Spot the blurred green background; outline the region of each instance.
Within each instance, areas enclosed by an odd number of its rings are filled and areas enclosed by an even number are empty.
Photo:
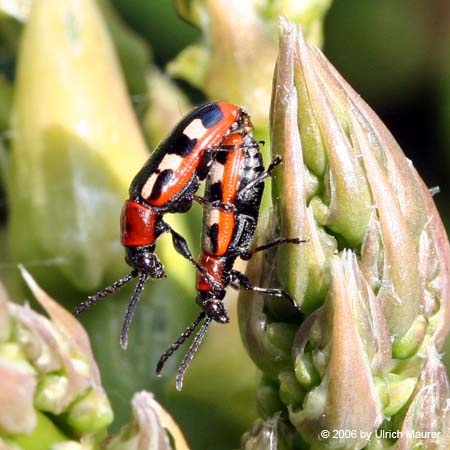
[[[450,225],[449,190],[450,138],[450,3],[446,0],[335,0],[326,16],[324,52],[346,79],[374,109],[394,135],[429,187],[439,186],[441,191],[435,198],[444,221]],[[122,353],[118,343],[118,334],[124,308],[132,288],[109,300],[82,318],[91,335],[106,389],[115,408],[116,418],[113,429],[117,430],[129,416],[129,400],[133,392],[140,389],[151,389],[180,425],[193,449],[213,448],[217,450],[239,447],[239,436],[247,429],[256,415],[253,400],[257,375],[239,343],[237,328],[213,329],[188,374],[183,392],[175,393],[173,377],[157,379],[153,372],[157,358],[196,314],[194,283],[194,272],[188,264],[181,263],[179,267],[168,267],[169,279],[152,283],[144,295],[131,329],[129,349]],[[172,2],[143,0],[112,0],[123,21],[142,39],[142,53],[146,43],[151,51],[148,57],[163,71],[166,65],[188,45],[200,39],[201,32],[178,18]],[[14,20],[3,17],[0,23],[0,125],[6,146],[8,142],[9,117],[12,94],[10,84],[14,82],[18,38],[21,28]],[[37,267],[27,266],[48,292],[71,308],[90,293],[58,283],[45,275],[50,269],[37,263]],[[8,199],[4,193],[0,201],[2,223],[1,246],[4,257],[0,264],[0,276],[13,289],[17,274],[15,262],[8,260],[6,228]],[[143,82],[138,73],[127,73],[128,86],[137,115],[146,109],[146,93],[139,90]],[[195,208],[182,224],[193,246],[198,247],[200,208]],[[194,104],[206,100],[202,93],[185,82],[177,81],[178,85]],[[168,376],[173,374],[178,363],[175,359],[167,367]],[[166,258],[179,258],[172,252],[164,250]],[[169,240],[163,237],[161,247],[170,246]],[[117,271],[125,273],[127,267],[123,263]],[[223,380],[235,380],[230,388]],[[148,303],[150,291],[154,301]]]

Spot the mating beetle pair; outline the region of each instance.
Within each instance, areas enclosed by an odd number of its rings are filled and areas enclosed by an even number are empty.
[[[162,233],[170,232],[175,249],[197,268],[197,302],[203,311],[173,345],[161,356],[157,368],[159,375],[165,362],[192,333],[203,320],[202,326],[180,367],[177,378],[177,388],[181,389],[185,371],[196,352],[211,321],[225,323],[229,321],[223,302],[227,286],[239,287],[286,298],[293,302],[292,298],[281,289],[271,289],[252,286],[246,275],[232,269],[237,256],[247,260],[256,252],[283,243],[301,243],[300,239],[280,239],[249,251],[256,227],[264,185],[263,181],[282,160],[277,157],[265,172],[258,144],[253,138],[250,117],[240,108],[225,101],[200,106],[180,122],[168,138],[160,144],[133,180],[122,212],[121,225],[122,230],[121,241],[125,248],[126,261],[133,269],[131,273],[89,298],[75,309],[74,314],[78,315],[102,298],[114,292],[135,277],[140,278],[128,306],[121,334],[121,346],[126,348],[128,330],[133,312],[147,279],[165,277],[164,269],[155,252],[157,239]],[[162,220],[165,213],[187,212],[191,207],[194,200],[204,205],[202,240],[202,253],[199,262],[194,259],[185,239]],[[201,182],[206,177],[205,197],[198,197],[196,193]]]

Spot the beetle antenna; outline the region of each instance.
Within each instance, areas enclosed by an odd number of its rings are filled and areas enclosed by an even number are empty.
[[[210,324],[212,320],[212,318],[208,316],[197,334],[193,342],[183,360],[179,368],[176,379],[176,389],[181,392],[182,389],[184,376],[189,365],[199,348]]]
[[[137,303],[143,290],[145,283],[149,276],[149,274],[142,272],[139,278],[139,280],[132,297],[128,305],[127,310],[124,321],[122,327],[120,340],[120,344],[123,349],[126,349],[128,341],[128,333],[130,325],[134,312]]]
[[[127,283],[138,275],[138,271],[134,270],[131,273],[120,279],[109,286],[108,286],[94,295],[89,297],[83,302],[78,305],[73,311],[73,315],[77,317],[96,303],[103,298],[114,293]]]
[[[156,375],[160,376],[165,363],[168,359],[186,340],[193,332],[197,327],[201,321],[205,318],[206,314],[202,311],[199,315],[193,322],[180,336],[161,356],[158,362],[156,369]]]

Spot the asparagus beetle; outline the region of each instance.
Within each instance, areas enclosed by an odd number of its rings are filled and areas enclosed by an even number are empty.
[[[247,261],[254,253],[285,243],[299,243],[305,241],[295,238],[281,238],[251,250],[250,247],[256,227],[264,185],[263,181],[280,162],[282,158],[276,157],[265,172],[258,144],[253,138],[251,133],[238,133],[230,134],[223,142],[222,147],[216,154],[206,181],[202,238],[202,252],[199,262],[206,269],[206,273],[197,271],[197,302],[202,311],[194,321],[161,357],[158,363],[156,371],[160,376],[164,363],[185,341],[203,320],[202,325],[186,355],[178,371],[176,385],[181,390],[185,372],[201,343],[211,322],[228,323],[229,319],[223,301],[228,286],[246,289],[280,297],[285,297],[295,305],[293,299],[284,290],[276,288],[265,288],[253,286],[244,274],[232,268],[238,256]]]
[[[129,198],[124,205],[121,218],[121,242],[125,249],[125,260],[133,269],[129,274],[82,302],[73,312],[77,316],[103,298],[113,293],[138,275],[139,280],[128,306],[121,332],[121,346],[126,348],[128,330],[134,310],[147,279],[166,277],[164,267],[155,253],[157,239],[162,233],[170,232],[175,249],[209,279],[209,273],[193,258],[185,239],[163,220],[163,214],[170,213],[185,212],[190,209],[194,200],[203,201],[195,195],[202,180],[207,176],[214,154],[226,136],[232,132],[250,133],[252,126],[248,114],[237,106],[225,102],[207,103],[195,109],[181,121],[171,134],[157,147],[148,160],[132,181],[129,190]]]

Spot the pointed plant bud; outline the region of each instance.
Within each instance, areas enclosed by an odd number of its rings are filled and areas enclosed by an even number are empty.
[[[20,353],[14,358],[10,360],[10,352],[5,353],[6,348],[2,347],[0,355],[0,373],[2,381],[0,387],[0,404],[3,405],[0,411],[0,430],[5,433],[18,434],[30,434],[36,425],[37,420],[33,404],[33,400],[36,388],[36,378],[33,368],[28,364]]]
[[[2,383],[0,383],[0,437],[25,449],[44,448],[67,448],[92,449],[89,443],[105,433],[106,427],[112,422],[112,412],[106,395],[101,385],[98,368],[94,360],[87,335],[77,320],[54,300],[46,295],[27,272],[23,270],[23,276],[37,300],[49,315],[50,319],[33,311],[29,307],[10,302],[2,288],[0,294],[0,303],[1,319],[11,329],[7,339],[0,342],[0,371]],[[73,447],[67,434],[81,436],[86,446]],[[52,447],[56,443],[67,447]]]
[[[294,299],[304,316],[280,299],[253,292],[241,293],[239,303],[241,334],[249,354],[264,374],[265,395],[258,396],[259,410],[265,415],[283,403],[278,412],[287,416],[302,439],[315,449],[411,449],[416,445],[431,445],[440,450],[448,438],[448,379],[435,349],[441,350],[450,328],[450,246],[430,193],[389,132],[374,113],[341,77],[318,49],[307,44],[299,28],[283,19],[278,60],[274,75],[271,118],[271,143],[273,155],[280,155],[285,163],[274,171],[272,221],[261,219],[254,245],[262,245],[278,237],[298,237],[307,241],[299,245],[284,245],[263,255],[255,254],[248,264],[247,273],[253,284],[265,287],[283,287]],[[411,439],[388,438],[378,432],[395,429],[419,432]],[[419,434],[426,430],[440,432],[442,436],[426,443]]]
[[[351,446],[362,448],[365,441],[363,434],[367,436],[378,428],[383,418],[383,408],[378,394],[374,373],[381,373],[385,370],[390,357],[390,341],[386,323],[374,296],[370,295],[354,255],[346,250],[340,260],[337,256],[332,258],[332,283],[325,303],[313,322],[303,322],[309,329],[309,344],[311,351],[311,359],[322,379],[320,384],[312,389],[303,404],[301,411],[296,412],[291,408],[291,420],[302,433],[306,440],[314,442],[321,430],[360,430],[359,436],[345,436],[339,444],[335,436],[330,436],[330,444],[351,448]],[[307,335],[302,325],[294,345],[295,364],[301,364],[306,352]],[[325,365],[320,362],[320,358],[324,358]]]
[[[101,385],[99,370],[95,362],[86,332],[72,315],[42,291],[29,274],[22,268],[23,276],[36,298],[56,323],[56,338],[54,342],[50,341],[47,350],[55,350],[63,370],[63,377],[58,377],[48,372],[41,383],[41,396],[47,400],[42,409],[57,414],[66,413],[69,426],[82,432],[91,432],[105,429],[112,420],[112,412],[107,398]],[[50,328],[49,335],[54,333]]]
[[[150,49],[143,39],[125,23],[112,5],[110,0],[97,0],[98,5],[104,18],[118,56],[130,94],[134,95],[145,96],[147,92],[146,79],[146,74],[150,61]],[[32,0],[10,0],[0,1],[0,11],[13,17],[24,24],[28,21],[31,9]]]
[[[299,21],[310,31],[309,37],[319,46],[321,42],[321,30],[323,17],[331,2],[327,0],[308,0],[300,2],[293,0],[261,1],[247,0],[177,0],[178,13],[184,18],[202,29],[206,41],[186,49],[167,67],[170,74],[186,79],[197,87],[203,89],[209,98],[221,98],[246,107],[252,114],[252,120],[257,128],[266,131],[270,99],[270,86],[276,54],[276,22],[281,13]]]
[[[13,108],[13,148],[8,180],[10,213],[9,218],[10,240],[13,258],[24,262],[32,260],[59,262],[60,275],[45,268],[41,277],[62,275],[80,289],[95,290],[106,275],[117,276],[123,271],[123,257],[118,238],[119,230],[117,218],[131,178],[146,158],[146,149],[131,107],[119,67],[108,32],[95,2],[86,0],[62,2],[58,0],[34,0],[24,32],[20,50]]]
[[[174,450],[189,450],[186,440],[171,416],[157,403],[152,394],[143,391],[135,394],[132,401],[133,417],[129,425],[123,428],[119,435],[105,438],[107,428],[112,422],[112,411],[102,387],[98,368],[94,359],[87,334],[78,321],[40,288],[28,272],[22,268],[22,275],[39,304],[50,315],[49,319],[31,310],[29,306],[22,306],[9,301],[0,284],[0,305],[1,317],[11,330],[7,340],[0,341],[0,450],[95,450],[101,448],[107,450]]]
[[[155,449],[162,450],[189,450],[186,440],[178,427],[172,418],[159,404],[149,392],[143,391],[135,394],[132,400],[132,418],[131,422],[128,426],[124,427],[119,435],[108,440],[104,450],[151,450]]]
[[[450,384],[446,370],[439,358],[434,345],[430,344],[427,353],[427,358],[414,391],[403,422],[400,439],[396,443],[395,450],[408,450],[412,448],[426,448],[440,450],[448,449],[450,442]]]

